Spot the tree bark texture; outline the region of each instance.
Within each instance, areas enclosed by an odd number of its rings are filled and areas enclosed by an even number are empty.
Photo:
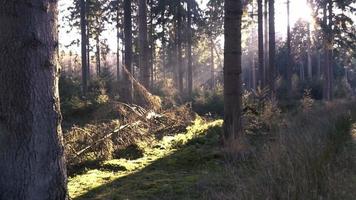
[[[60,125],[61,119],[59,102],[58,85],[59,70],[58,57],[57,1],[49,0],[29,0],[27,1],[0,1],[0,8],[0,130],[0,199],[5,200],[63,200],[67,198],[66,175],[62,139],[62,134]]]
[[[224,33],[225,37],[224,54],[224,97],[225,101],[224,106],[224,140],[227,141],[237,139],[242,132],[241,115],[241,56],[242,52],[241,47],[241,29],[242,7],[242,2],[239,0],[225,0],[225,14]]]

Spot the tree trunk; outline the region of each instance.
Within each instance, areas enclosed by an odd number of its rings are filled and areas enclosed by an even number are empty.
[[[224,106],[224,138],[225,142],[226,142],[240,138],[238,137],[242,134],[241,111],[241,91],[241,56],[242,52],[241,47],[241,29],[242,7],[242,2],[238,0],[225,0],[225,20],[224,27],[225,43],[224,52],[225,56],[224,63],[224,97],[225,101]]]
[[[131,4],[131,0],[124,0],[124,24],[125,44],[125,66],[124,66],[127,70],[128,72],[132,74],[132,25]],[[123,85],[124,83],[123,91],[123,95],[124,101],[128,103],[132,103],[133,101],[133,87],[132,82],[127,73],[123,73]]]
[[[120,10],[119,3],[117,3],[116,14],[117,14],[116,18],[117,38],[117,59],[116,57],[117,63],[116,63],[117,65],[117,81],[119,85],[120,83],[120,53],[120,32],[121,34],[120,29]]]
[[[86,26],[87,22],[86,21],[86,4],[85,0],[80,0],[80,14],[81,34],[81,48],[82,76],[82,88],[83,96],[86,96],[88,91],[88,74],[87,55],[87,43]]]
[[[178,89],[181,95],[183,94],[183,71],[182,50],[182,35],[181,37],[182,31],[182,24],[181,5],[181,0],[178,0],[177,13],[177,35],[177,51],[178,77]]]
[[[214,92],[215,88],[215,62],[214,49],[214,45],[215,45],[213,41],[213,39],[211,39],[210,49],[211,59],[211,88]]]
[[[149,51],[148,46],[148,41],[147,20],[147,5],[146,0],[138,0],[139,12],[138,22],[139,26],[139,63],[141,84],[147,89],[149,89],[150,81],[150,68],[148,60],[148,56]]]
[[[96,55],[95,53],[96,57],[96,69],[97,77],[100,77],[101,71],[101,60],[100,56],[101,58],[100,53],[100,40],[98,34],[95,38],[96,42]]]
[[[258,5],[258,71],[259,69],[258,85],[262,88],[264,85],[264,52],[263,25],[263,9],[262,0],[259,0],[257,1]]]
[[[324,7],[324,22],[325,26],[327,23],[327,27],[325,31],[324,36],[325,42],[324,40],[325,60],[324,81],[324,100],[329,101],[332,99],[332,76],[333,72],[332,67],[332,12],[333,14],[332,9],[333,8],[332,1],[328,1],[330,2]],[[327,22],[327,18],[328,20],[328,25]]]
[[[87,83],[89,86],[91,76],[90,55],[90,34],[89,19],[88,14],[89,16],[89,0],[86,0],[85,5],[85,10],[86,24],[85,22],[86,30],[86,49],[87,55],[86,57],[87,61],[86,67],[87,65],[87,77],[88,83]]]
[[[276,74],[275,57],[275,16],[274,4],[274,0],[269,0],[269,84],[271,92],[271,97],[274,97],[275,95],[276,90],[275,85]]]
[[[292,95],[292,71],[291,52],[291,42],[290,23],[290,0],[288,0],[287,3],[287,61],[286,78],[287,98],[290,99]]]
[[[22,2],[1,2],[0,8],[0,118],[0,200],[22,200],[47,199],[62,200],[67,199],[66,176],[62,138],[62,134],[60,125],[61,121],[58,87],[59,67],[58,63],[59,59],[58,54],[57,1],[28,0],[26,4]],[[38,9],[38,7],[28,5],[44,5],[46,9]]]
[[[193,76],[192,63],[192,37],[191,18],[191,14],[192,4],[191,0],[188,0],[187,5],[188,22],[187,27],[188,25],[188,36],[187,40],[188,40],[187,48],[188,64],[188,95],[190,99],[192,97],[193,83],[193,79],[192,74]]]
[[[265,0],[264,5],[264,73],[263,77],[264,79],[264,86],[268,85],[268,77],[269,69],[268,71],[269,66],[268,45],[268,36],[269,38],[268,31],[268,0]]]
[[[308,34],[307,32],[308,36],[307,35],[308,39],[308,43],[307,56],[307,60],[308,74],[308,78],[311,82],[313,77],[312,74],[312,63],[311,52],[312,54],[311,49],[311,38],[310,27],[310,23],[308,23]]]

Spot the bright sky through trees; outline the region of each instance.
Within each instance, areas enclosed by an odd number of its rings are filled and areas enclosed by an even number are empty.
[[[312,21],[311,10],[307,3],[307,0],[291,0],[291,26],[293,26],[296,21],[301,18],[308,21]],[[286,10],[286,4],[287,0],[275,0],[276,16],[276,31],[277,33],[276,38],[281,37],[285,38],[286,36],[287,25]],[[70,44],[74,39],[79,39],[80,35],[79,34],[79,30],[73,30],[68,33],[66,28],[60,28],[60,35],[61,49],[66,50],[63,46]],[[108,30],[103,33],[103,38],[107,38],[110,49],[114,52],[116,51],[116,32],[114,25],[108,25]],[[72,0],[59,0],[59,8],[60,12],[59,15],[60,25],[68,27],[62,18],[68,14],[68,7],[72,4]],[[198,4],[199,2],[203,10],[206,6],[207,0],[197,0]],[[69,49],[79,52],[79,47],[73,46]]]

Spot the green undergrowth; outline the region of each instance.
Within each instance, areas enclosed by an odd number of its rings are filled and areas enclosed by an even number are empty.
[[[142,153],[140,157],[129,157],[101,162],[88,168],[79,174],[69,178],[69,192],[72,199],[160,199],[201,199],[199,180],[211,172],[221,169],[222,165],[222,154],[218,147],[218,140],[221,130],[222,120],[207,122],[200,118],[197,118],[192,126],[188,127],[185,133],[180,133],[173,136],[166,136],[159,140],[138,143],[137,146]]]

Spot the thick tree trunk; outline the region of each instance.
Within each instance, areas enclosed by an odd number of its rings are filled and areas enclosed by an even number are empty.
[[[81,48],[82,76],[82,88],[83,96],[86,96],[88,91],[88,74],[87,55],[87,43],[86,24],[87,24],[86,19],[86,4],[85,0],[80,0],[80,14],[81,34]]]
[[[257,1],[258,5],[258,69],[259,73],[258,78],[258,86],[263,87],[265,82],[264,79],[264,48],[263,29],[263,9],[262,0],[259,0]]]
[[[191,14],[192,4],[191,0],[188,0],[187,9],[188,18],[188,22],[187,27],[188,25],[188,39],[187,37],[188,42],[187,47],[188,65],[188,95],[190,99],[192,97],[193,83],[193,79],[192,74],[193,76],[192,63],[192,36],[191,19]]]
[[[224,62],[224,97],[225,101],[224,106],[224,139],[226,143],[232,140],[238,139],[242,132],[241,113],[241,56],[242,52],[241,47],[241,29],[242,7],[242,2],[238,0],[225,0],[225,19],[224,28],[225,42],[224,53],[225,57]]]
[[[132,74],[132,25],[131,4],[131,0],[124,0],[124,24],[125,44],[125,66],[124,66],[127,70],[128,72]],[[133,87],[132,82],[127,73],[123,73],[123,85],[124,83],[123,90],[123,95],[124,101],[128,103],[132,103],[133,101]]]
[[[43,0],[29,0],[25,2],[0,2],[0,115],[0,200],[63,200],[67,198],[66,179],[66,174],[60,123],[61,119],[59,105],[58,82],[59,73],[58,56],[57,1]],[[43,5],[45,9],[38,9],[37,5]]]
[[[275,85],[276,74],[275,57],[276,52],[275,51],[275,15],[274,4],[274,0],[269,0],[269,84],[271,92],[271,97],[274,97],[275,95],[276,90]]]
[[[148,60],[149,56],[148,41],[147,20],[147,5],[146,0],[140,0],[138,1],[139,11],[138,21],[139,29],[139,62],[140,74],[141,84],[147,89],[149,89],[150,81],[150,68]]]

